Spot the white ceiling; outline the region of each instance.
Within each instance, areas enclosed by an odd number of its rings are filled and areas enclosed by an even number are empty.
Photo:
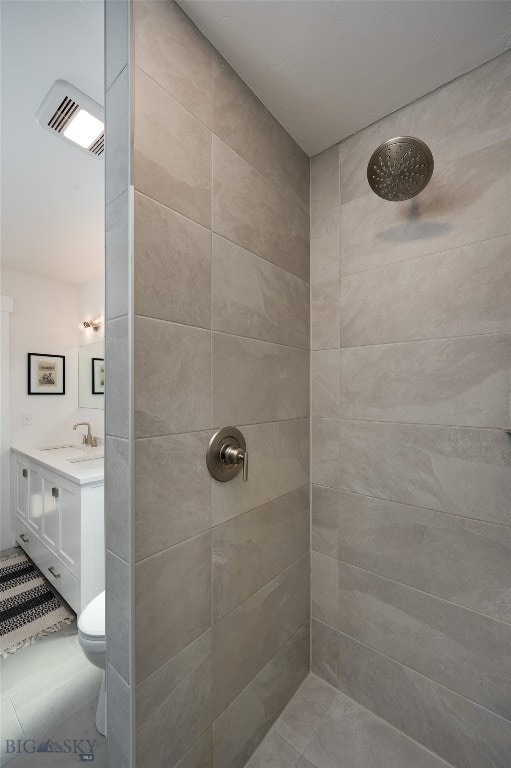
[[[184,10],[306,152],[313,155],[501,53],[511,45],[511,2],[489,0],[177,0]]]
[[[72,283],[84,282],[100,274],[104,267],[104,162],[86,154],[40,127],[35,120],[37,110],[55,80],[65,79],[103,105],[103,0],[1,0],[1,106],[2,176],[1,225],[1,262],[3,267]]]
[[[511,3],[489,0],[267,0],[180,0],[181,6],[310,156],[502,52],[511,42]],[[103,101],[103,0],[1,0],[1,75],[2,139],[1,262],[4,267],[73,283],[85,282],[101,273],[104,266],[104,164],[51,135],[37,124],[34,115],[55,79],[66,79],[102,105]]]

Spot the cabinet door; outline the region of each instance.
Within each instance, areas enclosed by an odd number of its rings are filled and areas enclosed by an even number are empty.
[[[15,460],[16,492],[16,513],[25,520],[28,514],[29,490],[29,468],[17,459]]]
[[[40,474],[32,468],[29,468],[29,487],[28,510],[28,525],[40,534],[41,528],[43,508],[42,489],[42,478]]]
[[[74,492],[72,490],[61,487],[59,500],[60,504],[60,547],[59,554],[62,560],[69,565],[73,572],[78,573],[80,565],[80,498],[78,490]]]
[[[43,539],[48,546],[55,551],[58,551],[59,543],[59,502],[60,490],[57,484],[52,479],[43,475],[42,480],[42,494],[43,504],[42,527],[42,535]]]

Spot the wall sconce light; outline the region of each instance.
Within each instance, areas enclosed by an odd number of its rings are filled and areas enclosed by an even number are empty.
[[[88,329],[92,328],[96,332],[102,327],[103,323],[103,318],[100,316],[92,319],[88,321],[84,321],[80,326],[84,329]]]

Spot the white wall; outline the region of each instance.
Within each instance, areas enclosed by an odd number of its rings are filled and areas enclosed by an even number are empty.
[[[72,425],[78,418],[78,372],[79,316],[78,287],[64,283],[14,271],[1,269],[1,292],[13,298],[13,312],[10,318],[10,352],[9,357],[10,379],[10,436],[11,444],[39,445],[73,439]],[[27,356],[29,352],[66,355],[66,393],[62,396],[40,396],[27,394]],[[21,426],[22,413],[31,414],[32,425]]]
[[[104,319],[105,297],[105,288],[104,273],[96,278],[78,286],[79,323],[100,316]],[[104,436],[104,410],[79,408],[79,420],[89,422],[94,435]],[[104,325],[98,330],[79,328],[79,342],[81,346],[104,341]]]
[[[102,274],[94,279],[78,286],[78,298],[79,304],[80,322],[100,316],[104,318],[105,296],[105,288],[104,275]],[[93,343],[104,340],[104,324],[97,332],[92,329],[80,329],[80,345]]]

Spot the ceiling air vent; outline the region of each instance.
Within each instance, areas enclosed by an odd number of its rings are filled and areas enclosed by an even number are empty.
[[[38,111],[36,117],[39,125],[79,149],[100,158],[104,156],[104,116],[103,107],[71,84],[63,80],[59,80],[54,83]]]

